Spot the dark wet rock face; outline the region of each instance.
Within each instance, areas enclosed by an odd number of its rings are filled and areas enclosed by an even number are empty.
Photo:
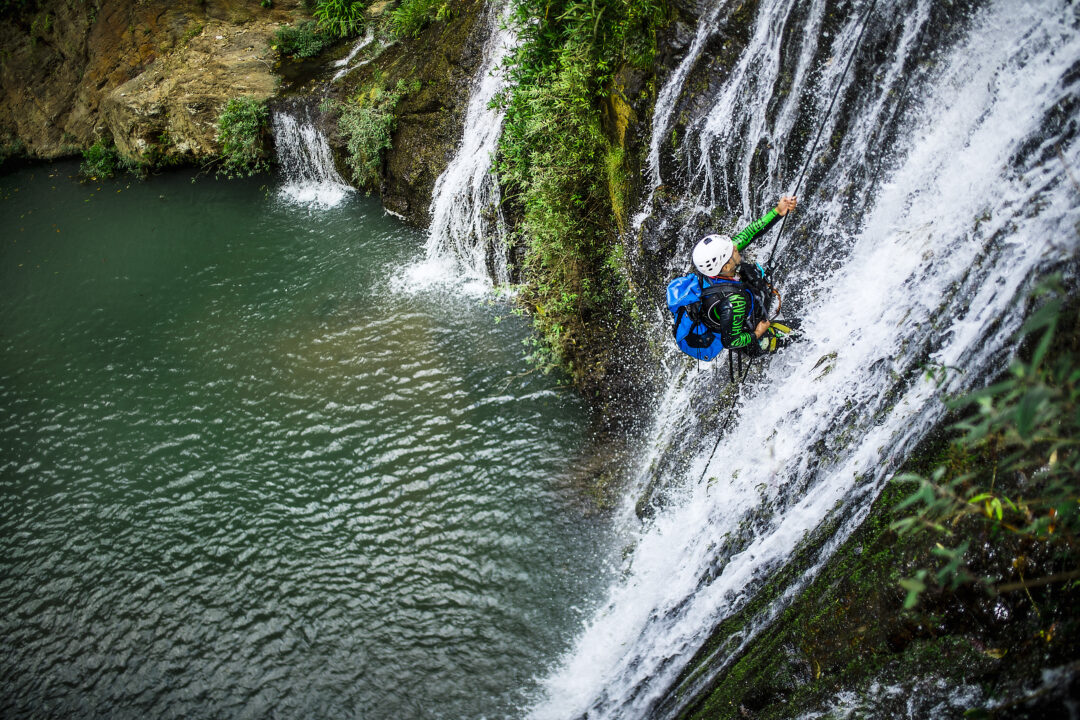
[[[483,50],[488,31],[489,9],[485,3],[472,0],[452,1],[448,19],[429,23],[417,37],[394,40],[378,35],[341,70],[333,62],[344,58],[358,38],[342,44],[314,61],[284,61],[282,95],[305,95],[317,102],[322,98],[345,103],[375,88],[392,89],[401,82],[411,87],[394,108],[395,124],[390,147],[385,153],[377,190],[386,209],[401,216],[411,224],[422,227],[430,223],[429,208],[434,182],[450,162],[460,141],[472,83],[483,58]],[[331,117],[323,128],[336,152],[344,153],[346,140],[340,135]]]
[[[420,90],[407,96],[399,106],[398,125],[391,150],[387,153],[385,179],[381,192],[385,208],[404,216],[415,225],[426,226],[430,221],[429,206],[435,181],[450,161],[461,138],[472,81],[483,59],[483,48],[487,33],[483,3],[461,3],[450,22],[434,24],[386,67],[387,76],[413,77],[421,82]]]

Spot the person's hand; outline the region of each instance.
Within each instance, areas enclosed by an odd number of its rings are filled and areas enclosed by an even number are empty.
[[[794,196],[782,196],[776,207],[777,215],[784,216],[790,211],[795,209],[797,204],[797,198]]]
[[[768,320],[763,320],[758,323],[754,330],[754,334],[756,338],[760,339],[769,328],[771,324]]]

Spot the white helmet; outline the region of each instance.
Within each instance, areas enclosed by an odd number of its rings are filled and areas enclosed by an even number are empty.
[[[716,277],[722,268],[734,254],[735,247],[731,238],[723,235],[714,234],[704,237],[694,248],[692,254],[692,260],[698,271],[709,277]]]

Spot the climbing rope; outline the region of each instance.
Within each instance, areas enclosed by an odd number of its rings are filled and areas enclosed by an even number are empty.
[[[826,122],[844,85],[844,80],[857,54],[867,27],[869,18],[875,7],[877,0],[871,0],[862,18],[862,26],[855,41],[853,50],[846,63],[823,117],[816,135],[798,176],[792,194],[796,196],[813,157],[825,127]],[[732,402],[718,433],[717,439],[697,483],[703,482],[724,434],[738,404],[737,400]],[[785,228],[786,222],[791,213],[785,214],[764,268],[766,278],[771,277],[774,254]],[[745,379],[756,357],[751,357],[748,361],[745,369],[738,382],[740,386]],[[733,377],[731,359],[731,350],[729,350],[729,372]]]
[[[717,439],[706,463],[697,484],[699,484],[704,481],[705,476],[722,439],[723,439],[727,426],[731,419],[738,404],[736,400],[733,400],[732,404],[729,408],[718,433]],[[738,386],[742,383],[749,372],[755,358],[750,358],[746,365],[745,369],[738,381]],[[731,358],[732,354],[729,350],[729,373],[731,370]]]
[[[826,121],[830,116],[836,101],[844,85],[844,81],[861,44],[866,29],[868,25],[868,20],[876,5],[877,0],[872,0],[862,18],[862,26],[854,43],[855,47],[847,61],[836,88],[833,93],[816,135],[798,176],[791,194],[797,197],[799,189],[813,157],[825,127]],[[784,214],[784,216],[765,265],[766,275],[771,276],[773,257],[785,227],[787,220],[791,213]]]

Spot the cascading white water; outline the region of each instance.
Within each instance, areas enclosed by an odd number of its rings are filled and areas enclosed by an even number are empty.
[[[545,695],[530,713],[534,719],[670,717],[681,707],[672,689],[687,663],[722,620],[739,611],[808,536],[830,522],[839,528],[817,553],[818,568],[859,523],[885,481],[944,412],[942,397],[963,392],[1003,364],[1023,314],[1024,295],[1040,273],[1077,255],[1080,187],[1070,177],[1080,166],[1075,110],[1080,99],[1080,18],[1066,0],[1031,2],[989,1],[970,17],[952,18],[961,31],[935,48],[932,0],[877,2],[869,21],[889,48],[888,62],[871,67],[869,59],[843,74],[868,3],[860,4],[826,37],[824,0],[815,0],[794,29],[786,27],[796,2],[762,1],[750,43],[713,103],[687,130],[689,184],[680,211],[687,217],[704,203],[730,209],[745,224],[795,182],[789,173],[811,149],[796,131],[800,102],[825,129],[800,210],[778,247],[783,287],[799,289],[807,339],[764,362],[742,388],[730,427],[702,426],[685,409],[692,397],[719,392],[712,369],[681,362],[658,411],[653,443],[642,455],[662,455],[675,438],[699,437],[692,461],[664,479],[668,502],[639,534],[623,576],[544,683]],[[774,618],[801,584],[797,582],[738,635],[714,651],[712,666],[719,669]],[[780,77],[778,33],[801,45],[786,70],[790,96],[771,102]],[[690,68],[677,72],[659,99],[675,105]],[[667,135],[673,107],[657,107],[654,128]],[[752,172],[755,155],[771,147],[786,148],[795,158],[772,154]],[[951,368],[940,385],[926,378],[926,365]],[[690,698],[710,677],[682,686],[680,696]],[[681,236],[683,255],[671,262],[681,266],[694,238]],[[703,16],[711,23],[728,5],[722,2]],[[826,117],[833,91],[844,100]],[[875,82],[859,84],[857,72],[870,73]],[[785,267],[785,258],[801,257],[800,267]],[[775,236],[769,236],[757,250],[766,253]]]
[[[357,42],[345,57],[333,63],[334,67],[341,68],[332,76],[332,82],[336,82],[353,70],[370,62],[370,58],[359,62],[354,65],[350,65],[353,59],[363,50],[374,42],[375,38],[375,30],[374,26],[369,24],[364,36]]]
[[[427,265],[444,274],[447,263],[456,266],[461,274],[472,279],[490,279],[499,285],[509,281],[503,242],[504,226],[500,210],[501,198],[492,163],[503,124],[504,111],[490,106],[493,99],[505,86],[506,80],[500,65],[516,44],[516,34],[508,25],[510,6],[508,2],[501,11],[488,10],[490,34],[484,50],[484,58],[473,84],[465,120],[463,137],[454,157],[436,182],[430,207],[431,221],[426,249]]]
[[[272,125],[278,161],[284,180],[279,191],[280,196],[298,204],[323,208],[336,206],[354,191],[337,172],[330,147],[326,138],[315,125],[306,106],[302,106],[297,109],[276,109],[272,115]]]

